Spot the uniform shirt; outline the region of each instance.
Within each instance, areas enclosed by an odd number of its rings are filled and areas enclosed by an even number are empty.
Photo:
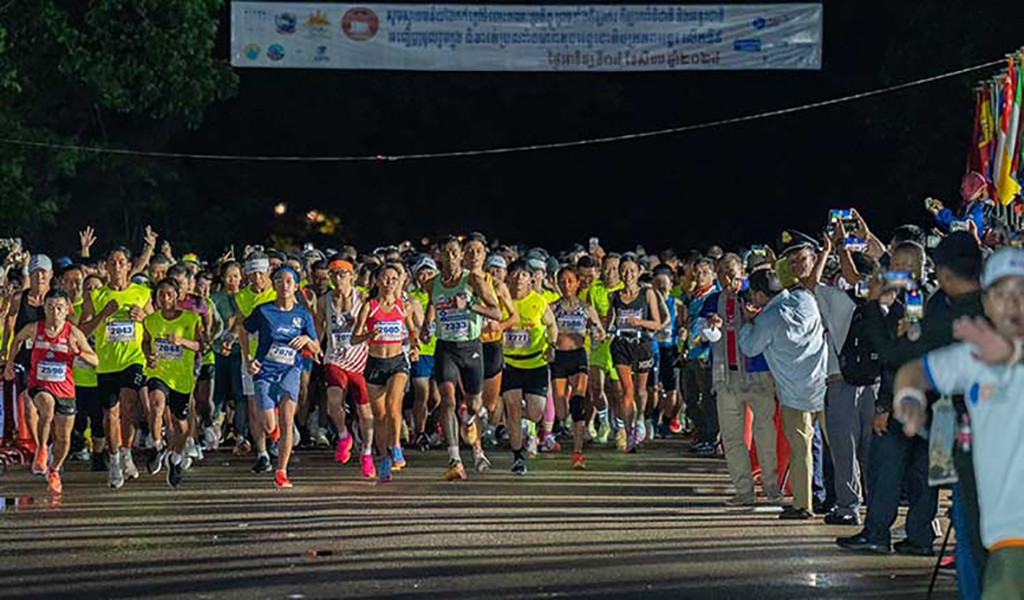
[[[1019,363],[1011,367],[987,365],[974,358],[970,344],[958,343],[928,353],[924,358],[925,373],[935,390],[942,394],[964,394],[966,407],[970,417],[973,431],[972,448],[979,500],[982,542],[991,550],[1009,546],[1024,546],[1024,463],[1024,442],[1021,437],[1024,426],[1024,366]]]
[[[258,333],[258,343],[255,356],[262,366],[253,380],[260,380],[274,377],[291,368],[298,368],[301,363],[301,352],[289,346],[292,339],[303,334],[314,340],[317,339],[313,318],[309,310],[297,302],[291,310],[283,310],[274,303],[265,303],[257,306],[245,321],[244,325],[248,333]]]

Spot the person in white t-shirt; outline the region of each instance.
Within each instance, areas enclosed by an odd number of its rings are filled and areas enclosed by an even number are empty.
[[[1012,353],[1003,364],[986,363],[978,354],[979,349],[966,341],[936,350],[902,367],[896,377],[894,411],[908,435],[913,435],[924,425],[926,412],[924,391],[932,390],[945,394],[963,394],[972,425],[972,444],[981,513],[982,541],[991,553],[986,564],[983,585],[983,598],[1024,598],[1024,445],[1024,366],[1021,361],[1024,333],[1024,250],[1007,248],[997,252],[986,263],[982,279],[984,311],[997,331],[1011,341]]]

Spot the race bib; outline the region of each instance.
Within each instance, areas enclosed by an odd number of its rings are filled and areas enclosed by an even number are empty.
[[[451,310],[439,315],[440,324],[442,335],[449,339],[455,337],[468,335],[469,327],[468,311],[463,311]]]
[[[631,310],[622,310],[617,313],[616,323],[617,327],[620,331],[632,331],[636,329],[636,327],[630,324],[628,320],[631,317],[642,318],[641,311]]]
[[[60,362],[41,362],[37,364],[37,370],[36,375],[38,380],[44,382],[65,382],[67,374],[67,364]]]
[[[111,321],[106,323],[106,340],[109,342],[134,342],[136,338],[135,321]]]
[[[584,335],[587,329],[587,320],[584,316],[578,315],[568,315],[562,317],[558,323],[559,330],[567,334]]]
[[[294,365],[298,351],[290,346],[279,342],[274,342],[268,351],[266,359],[276,363],[290,366]]]
[[[405,330],[403,322],[398,320],[393,320],[389,321],[380,321],[375,323],[375,333],[377,333],[376,342],[401,342],[405,336]]]
[[[530,347],[530,333],[526,330],[509,329],[504,332],[505,347],[511,349],[526,349]]]
[[[156,356],[158,360],[179,360],[183,358],[183,346],[169,342],[167,339],[155,339],[156,347]]]
[[[351,330],[333,330],[331,333],[332,344],[335,349],[342,349],[350,346],[352,334]]]

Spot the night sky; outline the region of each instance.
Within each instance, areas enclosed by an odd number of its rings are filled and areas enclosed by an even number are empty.
[[[670,245],[680,250],[715,243],[730,245],[766,240],[784,226],[813,231],[822,226],[827,209],[857,206],[883,237],[895,224],[922,220],[921,199],[928,194],[953,200],[964,165],[973,108],[972,84],[993,71],[981,71],[908,91],[834,107],[709,130],[606,145],[511,155],[396,163],[316,164],[187,164],[201,198],[244,196],[253,238],[260,239],[281,226],[270,207],[284,200],[293,214],[313,207],[342,218],[342,237],[365,247],[454,231],[479,230],[504,240],[558,249],[598,235],[607,247],[622,249],[642,242],[650,251]],[[1020,2],[1006,2],[850,0],[825,3],[823,70],[815,72],[706,72],[603,74],[430,73],[239,69],[238,95],[210,107],[202,127],[174,141],[173,151],[234,154],[398,154],[483,148],[570,140],[685,125],[786,107],[881,87],[996,59],[1024,43]],[[225,5],[220,52],[227,57],[228,10]]]

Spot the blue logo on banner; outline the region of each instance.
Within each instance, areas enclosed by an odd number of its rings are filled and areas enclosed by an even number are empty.
[[[258,58],[261,49],[259,45],[254,43],[249,43],[244,49],[246,57],[250,60],[255,60]]]
[[[285,51],[283,46],[279,44],[273,44],[267,48],[267,56],[273,61],[278,61],[284,58],[285,54]]]
[[[752,22],[752,25],[755,29],[760,30],[764,29],[766,26],[766,21],[764,17],[759,17]]]
[[[275,21],[276,29],[279,34],[290,34],[294,33],[296,29],[297,19],[295,15],[291,13],[281,13],[275,16]]]
[[[761,52],[762,44],[760,39],[742,39],[734,41],[734,50],[738,52]]]

